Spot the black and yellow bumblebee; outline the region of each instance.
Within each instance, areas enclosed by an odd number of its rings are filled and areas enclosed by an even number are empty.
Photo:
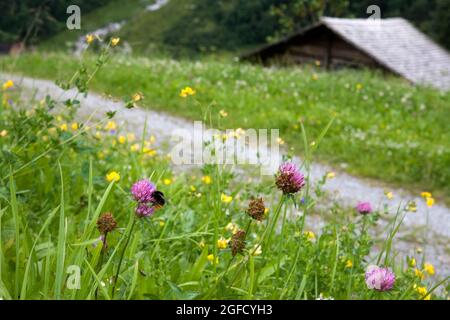
[[[165,197],[163,192],[157,190],[152,193],[152,196],[154,200],[153,204],[156,210],[157,209],[161,209],[166,203]]]

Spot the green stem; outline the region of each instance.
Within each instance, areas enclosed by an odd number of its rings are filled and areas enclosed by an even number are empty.
[[[136,222],[137,218],[134,218],[130,231],[127,237],[127,240],[122,251],[117,270],[114,278],[114,282],[111,295],[111,299],[115,298],[114,297],[116,284],[117,284],[118,278],[120,271],[122,263],[125,253],[127,247],[131,238],[132,233]]]

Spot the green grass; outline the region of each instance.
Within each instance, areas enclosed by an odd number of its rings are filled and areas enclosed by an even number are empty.
[[[413,286],[422,287],[435,299],[446,299],[433,291],[448,281],[426,271],[422,255],[416,254],[417,265],[413,266],[408,258],[398,258],[393,245],[398,227],[408,212],[399,209],[394,216],[384,211],[363,215],[336,205],[329,209],[333,216],[315,235],[306,228],[308,219],[321,211],[315,206],[325,200],[320,189],[326,178],[312,189],[309,178],[310,165],[328,135],[313,148],[307,134],[315,126],[305,123],[299,136],[306,159],[300,169],[306,176],[306,185],[294,194],[286,195],[276,188],[273,177],[251,182],[223,165],[205,165],[201,169],[180,173],[173,173],[164,149],[157,149],[152,142],[131,137],[120,127],[112,133],[106,126],[107,118],[73,126],[75,106],[68,106],[56,96],[41,102],[20,99],[20,90],[14,87],[0,92],[0,299],[315,299],[323,296],[338,299],[418,299],[425,298]],[[136,181],[143,178],[150,179],[165,196],[166,204],[149,217],[141,218],[135,215],[137,204],[129,189]],[[208,86],[191,78],[170,85],[170,73],[158,84],[167,88],[167,103],[177,101],[178,86],[195,83],[199,100],[178,102],[179,111],[198,110],[207,107],[200,100],[206,100],[218,84]],[[373,243],[378,245],[378,261],[397,275],[392,290],[381,292],[369,289],[365,281],[366,268],[377,261]],[[139,65],[153,71],[183,69],[193,73],[204,64],[182,64],[142,60]],[[260,208],[264,216],[261,222],[255,221],[247,214],[250,200],[262,196],[268,211]],[[65,59],[64,80],[70,79],[71,59],[54,57],[46,62],[49,70],[60,71],[58,64]],[[385,241],[376,241],[371,236],[381,216],[389,221]],[[97,73],[96,88],[101,90],[100,81],[122,64],[114,60]],[[114,216],[118,226],[104,232],[98,222],[107,211]],[[254,68],[211,63],[205,64],[209,68],[246,71],[247,76]],[[122,87],[116,84],[119,96],[137,88],[124,82]],[[106,176],[112,170],[120,173],[120,180],[109,182]],[[244,242],[233,240],[236,230],[245,231]],[[90,69],[86,78],[76,78],[82,87],[96,70]],[[426,282],[415,275],[415,267],[425,271]],[[286,219],[286,212],[303,212],[302,216]],[[49,114],[56,104],[62,114]],[[230,201],[222,200],[222,192],[232,197]],[[151,92],[147,88],[146,95],[146,101],[151,102]],[[220,98],[224,93],[222,89],[214,92]],[[229,239],[224,248],[219,240]],[[200,176],[210,176],[209,184]],[[127,79],[137,76],[133,70]],[[35,59],[29,55],[21,59]],[[106,244],[99,238],[102,233]],[[124,142],[119,135],[127,137]]]
[[[212,110],[215,126],[222,128],[280,128],[280,134],[294,153],[302,153],[300,121],[307,127],[310,140],[318,139],[320,133],[330,120],[334,121],[327,135],[316,152],[317,160],[329,163],[338,170],[344,170],[359,176],[373,178],[416,191],[428,190],[445,199],[450,197],[450,133],[448,129],[448,116],[450,112],[450,93],[444,93],[431,89],[411,86],[400,79],[382,76],[368,71],[342,71],[329,73],[311,68],[269,69],[251,65],[218,61],[180,62],[167,59],[153,59],[115,57],[108,66],[99,73],[91,84],[94,90],[122,98],[140,90],[146,97],[141,106],[170,113],[192,119],[201,119],[204,111],[199,105],[213,103]],[[17,59],[5,58],[0,60],[3,69],[12,72],[19,72],[32,76],[53,79],[63,79],[76,69],[79,63],[71,57],[60,54],[39,54],[23,55]],[[197,91],[194,101],[180,98],[177,93],[185,86],[193,86]],[[229,113],[227,118],[220,118],[218,114],[222,109]],[[316,81],[311,77],[315,72],[319,76]],[[92,58],[87,65],[93,66]],[[362,89],[357,89],[358,84],[362,84]]]

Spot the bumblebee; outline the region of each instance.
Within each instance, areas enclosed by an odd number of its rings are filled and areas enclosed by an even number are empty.
[[[154,200],[154,205],[155,209],[159,209],[163,207],[166,203],[163,192],[159,191],[154,191],[156,192],[153,192],[152,196]]]

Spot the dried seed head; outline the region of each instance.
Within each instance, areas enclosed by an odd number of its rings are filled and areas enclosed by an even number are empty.
[[[246,232],[242,230],[238,230],[232,237],[230,243],[232,254],[234,256],[239,253],[242,253],[245,247],[245,244]]]
[[[100,233],[105,234],[112,231],[116,228],[117,224],[117,223],[112,214],[108,212],[106,214],[105,212],[102,216],[101,215],[97,221],[97,227],[100,232]]]
[[[253,199],[249,202],[249,206],[247,210],[248,215],[254,219],[260,221],[264,220],[265,211],[265,207],[264,202],[262,198],[256,198],[258,199]]]

